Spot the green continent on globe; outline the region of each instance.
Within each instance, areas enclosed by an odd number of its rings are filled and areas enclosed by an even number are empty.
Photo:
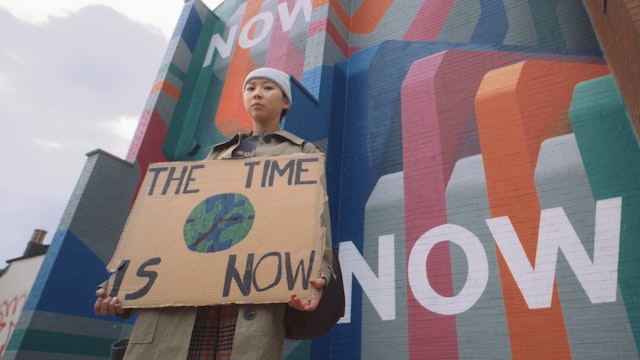
[[[252,227],[255,216],[254,208],[247,197],[238,193],[225,193],[212,196],[199,203],[191,212],[185,222],[183,230],[184,239],[187,246],[192,252],[208,253],[226,250],[243,240],[248,234]]]

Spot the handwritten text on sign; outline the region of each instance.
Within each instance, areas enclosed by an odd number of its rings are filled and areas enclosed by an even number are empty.
[[[324,158],[323,154],[296,154],[274,157],[153,164],[149,167],[117,249],[107,268],[113,273],[109,288],[110,295],[119,297],[126,307],[139,307],[284,302],[293,291],[307,298],[314,298],[314,290],[308,279],[319,276],[325,233],[319,221],[326,199],[323,186]]]

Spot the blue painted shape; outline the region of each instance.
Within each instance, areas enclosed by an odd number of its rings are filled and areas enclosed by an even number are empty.
[[[330,119],[329,119],[318,100],[299,83],[295,80],[292,80],[292,94],[293,104],[287,113],[282,126],[283,129],[291,132],[309,141],[314,142],[325,139],[328,137]]]
[[[196,47],[201,31],[203,27],[203,23],[194,6],[194,2],[191,2],[191,5],[187,4],[186,3],[184,11],[188,11],[187,19],[183,29],[181,33],[181,37],[191,52],[192,54]],[[176,32],[179,30],[177,28]]]
[[[354,54],[350,62],[348,89],[363,89],[359,91],[349,91],[344,126],[344,147],[342,185],[341,214],[350,218],[344,222],[349,228],[341,229],[340,233],[344,240],[351,240],[361,251],[364,206],[373,188],[381,176],[402,170],[401,85],[411,65],[417,60],[459,46],[459,44],[416,42],[387,41],[374,48]]]
[[[109,277],[104,263],[81,241],[69,230],[60,230],[55,234],[24,307],[24,311],[42,311],[81,317],[98,318],[93,312],[93,304],[96,300],[95,293],[97,286]],[[104,316],[99,319],[105,320]]]
[[[485,43],[498,45],[503,43],[509,28],[508,20],[503,2],[492,0],[481,0],[480,4],[481,8],[481,14],[470,40],[473,43]]]

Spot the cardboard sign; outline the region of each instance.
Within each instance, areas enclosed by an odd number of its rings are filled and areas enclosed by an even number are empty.
[[[110,296],[118,296],[124,307],[195,306],[234,303],[262,303],[285,302],[293,291],[304,299],[315,299],[316,291],[308,280],[319,277],[326,235],[320,219],[327,198],[323,186],[324,154],[296,154],[282,156],[188,162],[157,163],[149,167],[114,255],[107,268],[112,274],[107,291]]]

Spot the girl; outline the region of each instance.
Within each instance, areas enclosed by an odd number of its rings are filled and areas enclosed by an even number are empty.
[[[281,359],[285,330],[285,315],[287,306],[300,311],[315,311],[322,295],[322,290],[333,276],[331,242],[328,209],[326,205],[322,217],[322,223],[326,228],[326,240],[321,277],[310,280],[311,285],[320,290],[318,298],[305,302],[292,292],[287,304],[236,304],[199,307],[176,307],[156,309],[144,309],[139,312],[124,359]],[[253,120],[252,133],[238,133],[228,141],[214,146],[206,159],[211,160],[319,152],[316,146],[286,131],[280,130],[280,123],[292,103],[289,74],[270,68],[259,68],[248,75],[243,84],[243,94],[245,109]],[[95,314],[129,317],[132,312],[122,307],[117,298],[109,298],[101,287],[96,293],[98,298],[94,306]]]

